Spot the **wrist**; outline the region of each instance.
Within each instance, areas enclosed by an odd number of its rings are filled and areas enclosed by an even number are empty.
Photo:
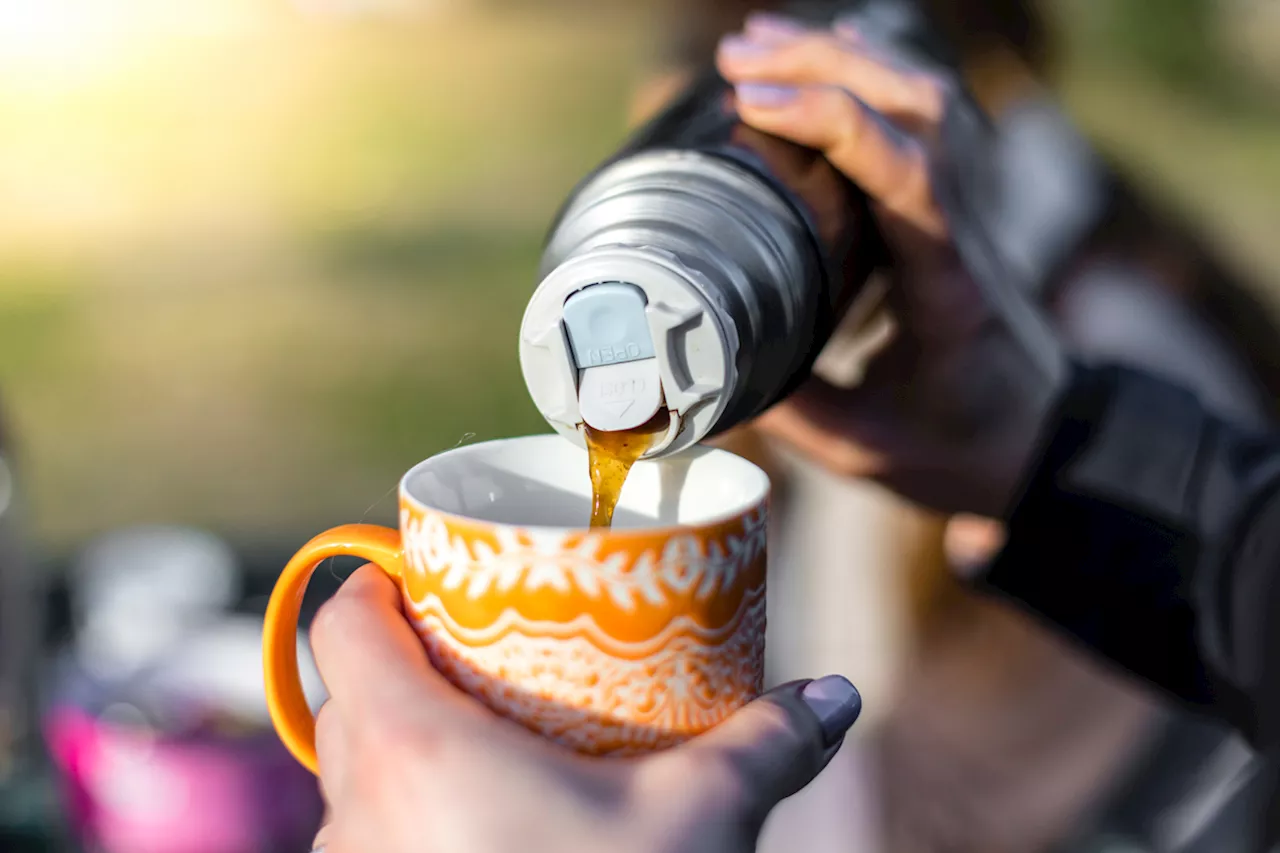
[[[987,506],[991,509],[983,515],[957,514],[948,524],[945,538],[948,563],[957,576],[971,580],[981,573],[1004,546],[1007,536],[1006,524],[1036,482],[1051,470],[1057,470],[1088,440],[1089,425],[1095,423],[1105,408],[1109,394],[1110,383],[1104,374],[1075,365],[1068,365],[1063,381],[1026,408],[1026,415],[1020,426],[1011,429],[994,466],[1002,466],[999,473],[989,478]]]
[[[1044,393],[1033,408],[1029,407],[1021,434],[1009,440],[1019,442],[1014,451],[1005,455],[1012,465],[1005,473],[1006,487],[999,496],[995,517],[1008,521],[1036,483],[1050,472],[1062,469],[1088,442],[1100,422],[1112,396],[1114,385],[1113,372],[1107,369],[1090,368],[1070,361],[1065,366],[1062,381]]]
[[[1007,373],[998,394],[1006,403],[991,407],[1002,412],[989,427],[981,430],[982,440],[970,445],[969,453],[949,453],[954,463],[945,478],[962,488],[955,498],[939,508],[953,512],[970,513],[993,519],[1007,519],[1045,459],[1074,403],[1080,369],[1063,360],[1062,369],[1051,378],[1022,376],[1017,372]]]

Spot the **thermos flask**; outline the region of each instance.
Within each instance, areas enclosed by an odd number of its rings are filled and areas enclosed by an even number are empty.
[[[884,259],[884,250],[863,195],[819,153],[749,128],[737,116],[731,87],[711,68],[577,187],[554,220],[542,260],[539,284],[528,305],[520,333],[520,359],[527,386],[538,409],[556,430],[581,444],[581,424],[608,431],[638,428],[665,408],[671,416],[668,432],[649,453],[650,458],[674,453],[755,417],[800,384],[849,303],[862,292],[869,275]]]

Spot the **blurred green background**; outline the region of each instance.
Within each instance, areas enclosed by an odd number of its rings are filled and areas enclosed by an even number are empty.
[[[296,539],[337,521],[391,518],[390,488],[409,464],[456,443],[544,429],[523,390],[515,350],[517,323],[533,281],[540,237],[562,196],[621,136],[632,90],[641,80],[654,44],[654,18],[644,4],[452,3],[110,0],[0,0],[0,394],[17,433],[24,485],[38,542],[56,551],[120,523],[190,522],[237,536]],[[1280,277],[1280,121],[1270,106],[1280,85],[1275,59],[1280,26],[1274,3],[1130,0],[1064,2],[1056,7],[1071,45],[1063,92],[1080,122],[1159,194],[1194,212],[1240,265],[1264,282]]]

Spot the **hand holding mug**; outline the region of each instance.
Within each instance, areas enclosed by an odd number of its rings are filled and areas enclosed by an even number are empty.
[[[566,750],[495,714],[454,688],[432,665],[404,615],[401,594],[383,572],[369,566],[354,574],[320,613],[312,633],[317,662],[332,695],[318,719],[319,769],[331,819],[316,842],[327,853],[505,853],[515,850],[543,853],[749,853],[772,806],[810,782],[831,758],[861,707],[856,691],[840,676],[786,685],[745,706],[707,734],[675,748],[632,759],[597,759]]]
[[[585,451],[554,434],[467,445],[430,458],[407,473],[400,484],[400,531],[369,525],[346,525],[319,535],[299,551],[280,576],[268,607],[264,649],[268,704],[283,742],[304,765],[317,770],[313,721],[298,681],[294,639],[302,594],[315,567],[333,556],[353,555],[375,564],[399,583],[406,617],[419,636],[432,665],[462,690],[497,712],[558,743],[588,754],[634,754],[672,746],[707,730],[759,694],[763,675],[768,478],[757,466],[722,450],[693,450],[675,458],[637,463],[625,484],[612,529],[587,529],[591,496]]]
[[[763,666],[767,477],[755,465],[722,450],[698,450],[633,467],[610,530],[589,530],[590,490],[585,453],[558,435],[483,443],[448,451],[413,468],[400,483],[401,530],[362,525],[342,527],[317,536],[285,567],[269,605],[264,649],[269,707],[281,737],[297,758],[320,775],[332,819],[322,838],[328,852],[610,850],[662,853],[749,851],[770,808],[811,780],[831,757],[862,706],[855,688],[840,676],[782,687],[759,700]],[[371,561],[322,610],[312,631],[317,663],[331,696],[316,726],[298,684],[295,637],[299,606],[308,578],[326,558],[345,554]]]

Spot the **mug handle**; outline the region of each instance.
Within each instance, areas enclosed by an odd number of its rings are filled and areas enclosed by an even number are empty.
[[[266,698],[271,719],[282,741],[296,759],[314,774],[319,774],[315,740],[315,722],[301,686],[297,653],[298,620],[305,590],[316,568],[328,558],[351,555],[376,565],[393,578],[400,579],[403,572],[403,550],[398,530],[376,525],[357,524],[337,527],[318,535],[301,548],[289,562],[276,582],[267,609],[264,628],[264,670]]]

